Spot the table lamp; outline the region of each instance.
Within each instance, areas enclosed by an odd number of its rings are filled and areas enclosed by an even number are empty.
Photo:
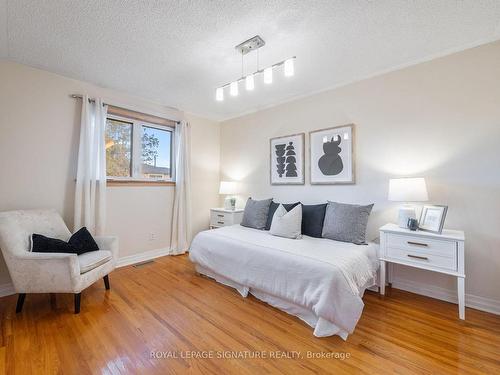
[[[223,195],[227,195],[226,196],[224,203],[224,208],[226,209],[235,210],[236,198],[233,196],[238,193],[238,186],[237,182],[229,181],[221,181],[220,183],[219,194]]]
[[[394,179],[390,179],[389,184],[388,200],[391,201],[405,202],[405,204],[399,208],[398,223],[399,227],[404,228],[408,228],[408,219],[412,218],[416,220],[416,214],[415,207],[408,202],[422,202],[428,200],[428,195],[425,180],[424,178],[396,178]]]

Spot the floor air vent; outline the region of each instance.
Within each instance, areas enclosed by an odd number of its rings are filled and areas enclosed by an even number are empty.
[[[147,261],[146,261],[134,264],[133,267],[137,268],[142,267],[146,265],[154,263],[154,260],[149,260]]]

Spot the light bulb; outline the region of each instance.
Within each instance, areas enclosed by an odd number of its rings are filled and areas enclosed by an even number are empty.
[[[236,81],[232,82],[231,81],[230,88],[230,95],[233,96],[237,96],[238,94],[238,82]]]
[[[273,79],[272,67],[267,67],[269,68],[264,69],[264,83],[267,84],[271,84]]]
[[[254,78],[253,74],[247,76],[245,82],[246,80],[246,90],[250,91],[254,89]]]
[[[287,60],[284,63],[284,73],[285,77],[289,77],[294,75],[294,59],[292,58]]]
[[[216,100],[219,101],[223,101],[224,99],[224,92],[222,87],[220,87],[216,89]]]

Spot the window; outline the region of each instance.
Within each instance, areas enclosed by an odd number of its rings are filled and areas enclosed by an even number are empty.
[[[171,179],[171,156],[172,132],[161,128],[144,125],[142,125],[141,144],[141,174],[143,178],[148,178],[158,180],[164,180]]]
[[[106,162],[107,176],[120,177],[132,177],[132,145],[133,123],[123,121],[115,119],[108,118],[106,126],[106,135],[105,139],[106,145]]]
[[[173,128],[169,126],[158,125],[133,119],[111,115],[107,117],[106,132],[106,166],[108,179],[119,181],[121,180],[132,181],[173,181],[172,157],[173,147]]]

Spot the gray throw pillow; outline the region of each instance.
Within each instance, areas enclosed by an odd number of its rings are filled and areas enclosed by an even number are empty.
[[[272,199],[260,200],[259,201],[249,198],[246,203],[242,220],[241,225],[246,227],[258,229],[265,229],[268,215],[269,209]]]
[[[338,203],[329,201],[326,210],[322,233],[322,237],[338,241],[349,242],[356,244],[364,244],[365,242],[366,230],[368,219],[374,204],[366,205],[367,206]]]

